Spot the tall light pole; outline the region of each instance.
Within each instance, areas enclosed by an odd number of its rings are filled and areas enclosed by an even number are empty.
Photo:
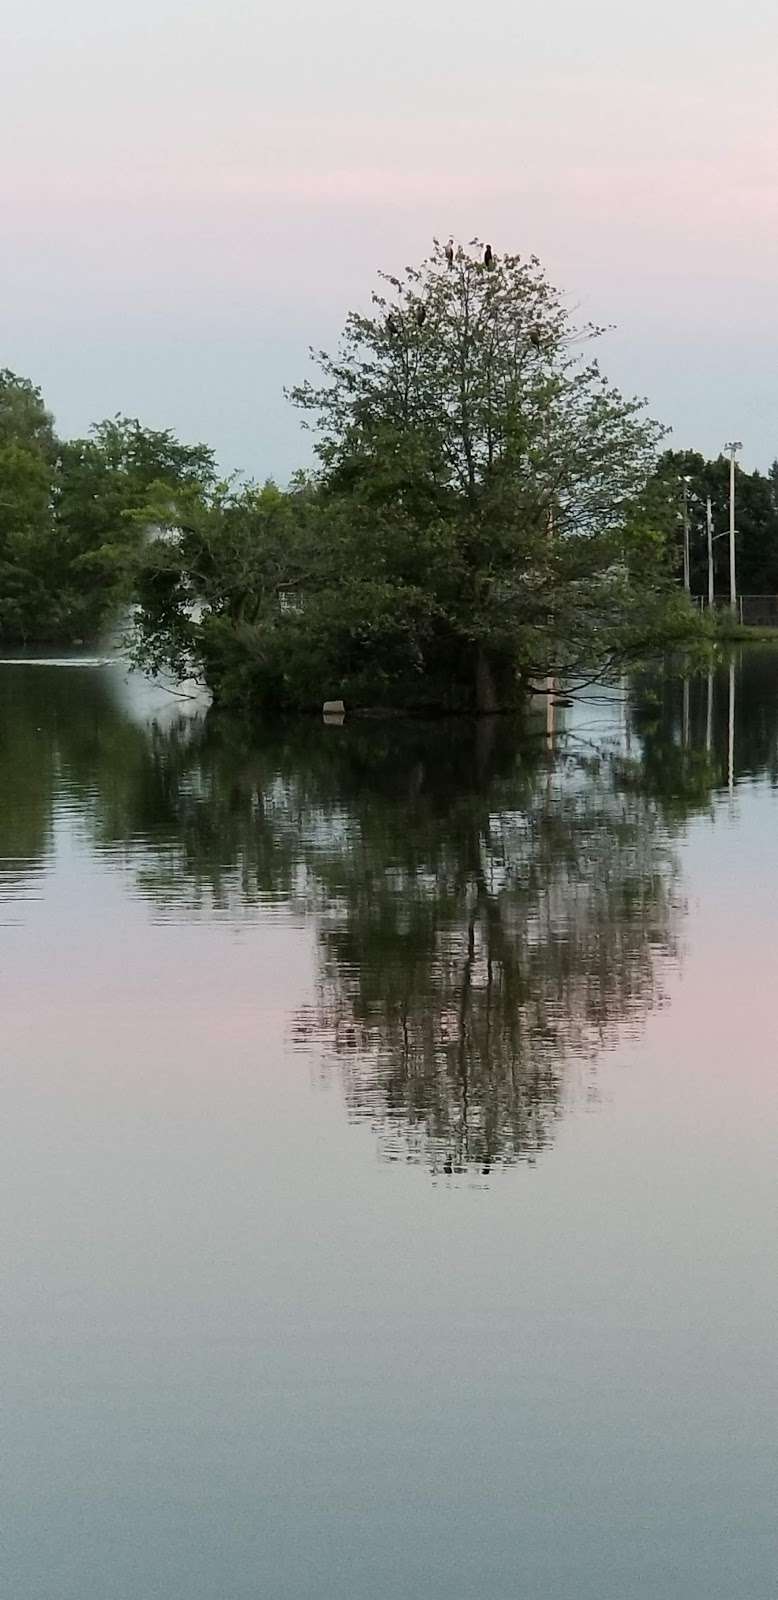
[[[714,578],[713,555],[713,530],[711,498],[709,494],[706,501],[707,552],[708,558],[708,607],[711,611],[714,606]]]
[[[690,479],[686,476],[682,477],[683,522],[683,572],[685,594],[690,595],[690,548],[688,502],[688,486]]]
[[[729,441],[725,447],[730,453],[730,477],[729,500],[730,519],[729,532],[730,595],[730,601],[733,617],[736,615],[737,609],[735,534],[735,461],[736,453],[742,446],[741,441]]]

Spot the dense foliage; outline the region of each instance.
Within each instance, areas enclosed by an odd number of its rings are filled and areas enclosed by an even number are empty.
[[[646,645],[688,638],[695,622],[679,583],[683,495],[691,530],[692,592],[706,590],[704,506],[710,494],[717,533],[727,525],[728,465],[686,452],[659,452],[663,430],[606,382],[588,351],[601,330],[577,325],[535,258],[491,257],[475,242],[469,251],[436,248],[422,267],[384,278],[368,315],[350,314],[336,355],[315,354],[319,377],[290,393],[316,432],[317,470],[295,478],[289,488],[217,481],[212,452],[121,416],[95,426],[86,439],[59,441],[38,389],[8,371],[0,373],[0,642],[93,640],[124,602],[135,601],[137,656],[143,665],[203,676],[221,702],[267,709],[304,708],[341,695],[349,704],[491,710],[509,705],[526,685],[550,676],[601,669]],[[738,473],[739,589],[756,594],[778,588],[778,473]],[[726,540],[716,543],[719,590],[728,587]]]
[[[85,440],[58,441],[39,389],[7,370],[0,372],[0,643],[23,642],[69,643],[94,638],[111,618],[127,591],[131,559],[145,538],[146,509],[151,495],[171,499],[195,485],[202,493],[214,479],[213,454],[204,446],[182,446],[169,431],[154,432],[133,419],[120,416],[96,425]]]

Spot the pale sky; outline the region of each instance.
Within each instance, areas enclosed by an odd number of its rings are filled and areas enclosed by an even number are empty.
[[[137,0],[131,9],[91,0],[5,0],[0,68],[0,361],[40,383],[63,434],[120,410],[214,446],[223,467],[284,480],[310,448],[281,389],[307,373],[307,345],[332,346],[347,309],[368,303],[376,268],[396,269],[425,255],[432,235],[489,238],[496,248],[537,253],[586,318],[618,325],[599,350],[606,372],[626,390],[647,395],[652,413],[673,427],[672,443],[715,453],[733,435],[744,441],[744,464],[766,466],[778,450],[778,92],[778,26],[770,0],[750,0],[742,15],[723,0],[627,6],[620,0],[547,0],[529,7],[503,0],[397,0],[382,10],[354,0],[291,0],[268,7],[244,0]]]

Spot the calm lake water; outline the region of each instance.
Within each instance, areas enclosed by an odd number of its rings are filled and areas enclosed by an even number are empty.
[[[119,665],[0,664],[0,986],[3,1026],[3,1593],[11,1600],[672,1600],[769,1600],[776,1591],[778,1007],[778,652],[755,649],[697,678],[650,677],[527,725],[302,724],[258,737],[126,676]]]

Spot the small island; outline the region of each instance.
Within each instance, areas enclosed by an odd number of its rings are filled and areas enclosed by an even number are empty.
[[[288,392],[315,432],[316,470],[299,471],[286,488],[220,476],[212,450],[120,415],[96,425],[85,439],[60,440],[35,384],[7,370],[0,374],[0,646],[94,642],[123,613],[134,660],[146,670],[204,681],[216,703],[262,714],[320,709],[324,701],[411,713],[491,713],[512,709],[536,688],[602,675],[650,651],[687,646],[705,633],[704,604],[728,591],[725,543],[729,463],[662,448],[665,430],[606,380],[592,352],[604,329],[577,323],[538,259],[450,241],[403,275],[381,274],[368,311],[349,314],[336,354],[313,353],[319,377]],[[778,591],[778,464],[766,475],[738,471],[740,584],[753,597]]]

